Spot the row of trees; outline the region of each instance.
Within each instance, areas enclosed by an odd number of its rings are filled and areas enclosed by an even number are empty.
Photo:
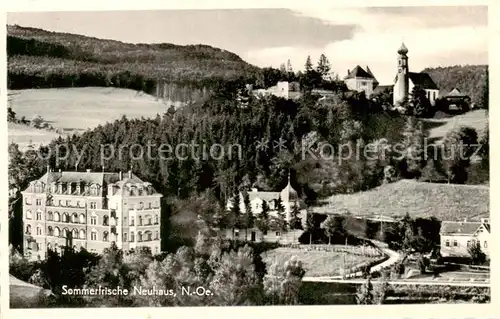
[[[285,232],[289,230],[303,229],[302,221],[300,215],[300,204],[297,200],[291,205],[290,218],[288,221],[285,210],[285,208],[280,195],[274,204],[276,209],[271,210],[268,203],[264,200],[262,203],[260,212],[257,216],[253,213],[248,192],[244,191],[242,192],[244,207],[244,211],[241,210],[240,199],[240,193],[236,193],[231,199],[231,208],[223,212],[222,216],[215,217],[215,226],[221,228],[232,229],[234,234],[234,229],[245,229],[245,238],[248,238],[248,229],[256,228],[266,235],[268,231],[281,231]]]
[[[79,307],[86,306],[96,307],[131,306],[140,307],[193,306],[281,305],[293,305],[299,303],[298,294],[305,272],[300,261],[294,258],[283,264],[275,263],[267,269],[260,258],[260,249],[224,241],[205,232],[200,232],[193,248],[183,246],[175,253],[159,256],[152,256],[150,250],[144,249],[128,252],[124,252],[113,245],[105,250],[101,257],[82,250],[77,252],[67,248],[62,255],[50,251],[45,261],[33,263],[25,260],[13,251],[11,255],[10,274],[50,290],[56,295],[37,307],[50,306],[62,307],[73,306]],[[90,287],[117,288],[128,289],[130,293],[126,295],[109,295],[104,298],[96,296],[66,296],[62,294],[64,285],[69,289]],[[199,295],[184,294],[182,288],[193,290],[202,286],[209,294]],[[134,293],[134,286],[146,291],[161,290],[175,295]]]

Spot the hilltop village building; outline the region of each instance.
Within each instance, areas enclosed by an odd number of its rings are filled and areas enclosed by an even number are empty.
[[[367,65],[366,70],[358,65],[352,70],[348,70],[347,75],[344,79],[344,82],[349,90],[360,92],[364,92],[367,98],[371,96],[376,88],[379,84],[375,77]]]
[[[262,211],[264,201],[269,208],[269,217],[277,217],[277,210],[276,203],[280,197],[284,208],[285,217],[286,221],[289,222],[291,218],[291,212],[297,204],[300,212],[299,218],[304,222],[306,215],[306,211],[303,207],[303,203],[296,192],[291,185],[289,177],[288,183],[284,189],[279,192],[260,191],[254,188],[247,192],[243,191],[238,194],[240,211],[245,213],[246,209],[244,201],[245,195],[248,194],[253,215],[257,218]],[[246,240],[256,242],[263,242],[261,241],[272,242],[289,243],[298,242],[299,237],[303,231],[301,230],[291,230],[287,232],[272,230],[264,233],[254,226],[252,229],[236,229],[234,232],[235,239]],[[224,233],[226,237],[233,237],[233,229],[225,229]],[[230,198],[227,203],[227,211],[233,207],[233,202]]]
[[[124,177],[122,172],[117,173],[101,172],[76,172],[66,171],[53,172],[49,168],[45,175],[34,181],[22,192],[23,202],[23,222],[24,252],[27,257],[33,259],[44,259],[49,249],[60,252],[63,247],[83,248],[92,252],[101,253],[114,242],[119,248],[126,250],[149,246],[153,254],[160,252],[160,200],[162,196],[147,182],[143,181],[129,171]]]

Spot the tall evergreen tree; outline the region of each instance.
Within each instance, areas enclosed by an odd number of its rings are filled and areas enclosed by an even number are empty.
[[[329,61],[327,57],[323,54],[321,54],[319,59],[317,67],[317,71],[324,77],[328,76],[329,73],[331,69],[331,66]]]
[[[255,219],[252,209],[249,196],[247,192],[245,192],[244,199],[245,211],[245,215],[244,213],[245,221],[244,221],[246,232],[245,231],[246,240],[248,237],[248,228],[252,229],[254,227]]]
[[[266,202],[267,201],[263,201],[262,204],[262,209],[258,217],[257,221],[257,225],[260,231],[262,231],[265,236],[270,229],[269,211],[269,207]]]
[[[311,71],[313,70],[313,66],[310,55],[308,55],[308,56],[305,63],[305,69],[306,73]]]
[[[280,195],[276,201],[276,214],[277,212],[276,221],[276,230],[285,231],[288,229],[287,225],[285,209]]]

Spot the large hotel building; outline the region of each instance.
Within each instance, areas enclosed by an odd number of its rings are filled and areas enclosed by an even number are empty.
[[[91,172],[53,171],[48,169],[46,174],[39,179],[31,182],[23,193],[23,216],[24,254],[31,259],[45,259],[48,249],[60,252],[63,247],[69,246],[78,250],[82,247],[91,252],[100,253],[114,241],[120,249],[127,250],[145,246],[150,248],[153,254],[160,253],[160,202],[162,195],[155,191],[151,184],[143,181],[130,172],[126,173]]]

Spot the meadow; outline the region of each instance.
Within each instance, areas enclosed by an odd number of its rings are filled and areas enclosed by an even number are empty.
[[[417,182],[413,180],[401,180],[397,182],[383,185],[368,191],[349,194],[335,195],[323,201],[323,205],[313,209],[315,213],[343,213],[347,211],[355,215],[368,217],[373,216],[402,217],[407,211],[412,218],[434,216],[441,220],[451,220],[476,219],[489,216],[489,187],[481,185],[468,185],[444,184]]]
[[[479,138],[481,138],[488,123],[488,115],[485,109],[478,109],[480,110],[475,110],[462,114],[447,118],[437,119],[425,119],[424,123],[428,128],[429,136],[428,136],[430,140],[440,140],[445,137],[447,133],[451,131],[455,128],[461,126],[467,126],[472,128],[476,130],[478,134]]]
[[[115,120],[124,115],[129,118],[154,117],[158,114],[164,114],[171,104],[156,100],[153,96],[127,89],[96,87],[81,88],[34,89],[18,90],[10,90],[9,94],[11,98],[10,104],[18,119],[24,117],[29,120],[35,115],[40,115],[51,125],[64,135],[84,131]],[[47,144],[53,139],[60,135],[54,131],[39,130],[23,125],[9,123],[8,131],[9,137],[9,142],[14,142],[19,144],[21,148],[25,148],[31,141],[35,147],[41,144]],[[177,108],[180,103],[173,103]]]
[[[269,268],[275,261],[276,263],[283,264],[294,256],[303,263],[303,266],[306,271],[305,276],[309,277],[322,276],[335,276],[342,275],[342,270],[344,266],[344,261],[343,254],[345,257],[345,262],[346,268],[351,268],[364,262],[377,259],[377,257],[372,257],[332,251],[327,251],[309,250],[285,247],[280,247],[275,249],[264,252],[262,255],[263,260]]]

